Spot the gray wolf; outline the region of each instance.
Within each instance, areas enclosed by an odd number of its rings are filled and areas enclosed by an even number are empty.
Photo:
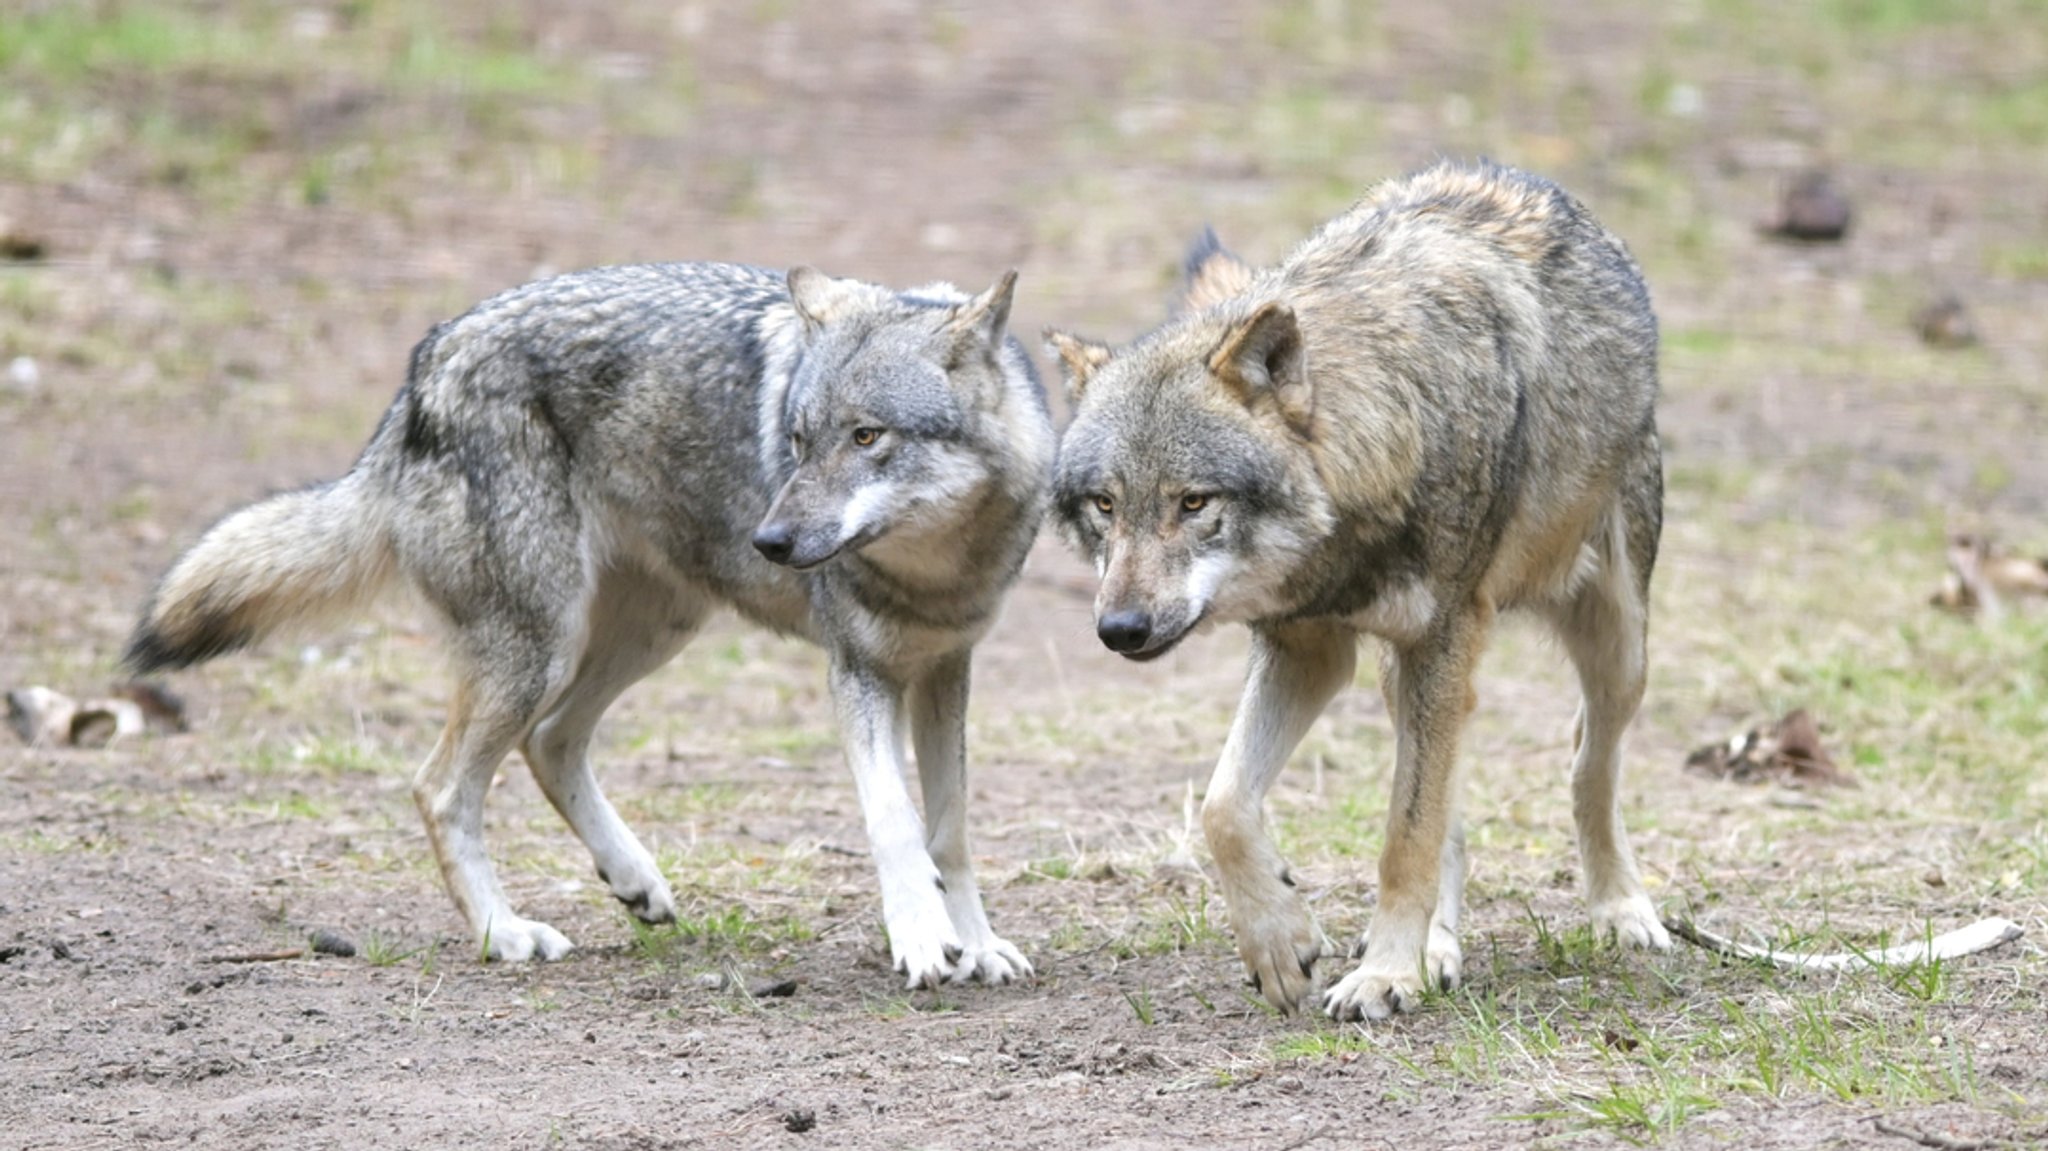
[[[448,888],[488,959],[560,958],[572,945],[554,927],[517,915],[497,881],[481,835],[483,797],[504,756],[518,747],[547,797],[588,848],[610,892],[645,922],[671,921],[675,901],[654,860],[599,790],[587,753],[596,722],[621,691],[670,660],[718,607],[829,649],[831,689],[881,881],[884,920],[896,966],[912,986],[1029,976],[1032,966],[990,927],[971,868],[965,831],[964,726],[971,648],[993,621],[1045,514],[1055,442],[1043,392],[1022,347],[1005,333],[1016,273],[972,298],[943,285],[903,293],[798,267],[784,276],[744,265],[675,264],[598,268],[515,288],[432,330],[413,352],[408,379],[353,468],[339,480],[257,502],[214,525],[162,578],[126,652],[134,670],[184,666],[242,647],[287,625],[349,613],[393,583],[408,584],[445,624],[456,683],[448,723],[412,788]],[[904,783],[906,740],[914,749],[924,806],[922,821]]]
[[[1618,821],[1618,743],[1644,692],[1647,591],[1661,530],[1661,459],[1655,419],[1657,329],[1640,272],[1623,245],[1555,184],[1507,168],[1442,166],[1384,185],[1309,237],[1277,268],[1251,269],[1206,235],[1191,255],[1185,300],[1176,318],[1121,350],[1050,331],[1074,407],[1054,472],[1055,517],[1100,573],[1095,612],[1101,642],[1132,660],[1156,659],[1200,627],[1245,621],[1255,640],[1242,701],[1204,799],[1203,823],[1248,975],[1274,1005],[1292,1011],[1308,992],[1324,941],[1263,825],[1262,797],[1311,722],[1353,675],[1359,636],[1385,640],[1380,676],[1398,747],[1377,907],[1358,952],[1363,961],[1322,998],[1336,1018],[1383,1018],[1460,979],[1458,926],[1466,861],[1455,796],[1458,730],[1475,700],[1471,677],[1498,611],[1523,607],[1552,624],[1582,683],[1571,794],[1593,925],[1627,944],[1669,947]]]

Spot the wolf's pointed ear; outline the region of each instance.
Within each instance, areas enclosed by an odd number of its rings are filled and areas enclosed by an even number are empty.
[[[990,289],[955,307],[951,323],[951,330],[959,336],[976,338],[982,346],[992,351],[1001,347],[1006,330],[1018,273],[1013,269],[1005,272]]]
[[[1205,227],[1191,246],[1183,264],[1183,279],[1177,312],[1200,311],[1243,293],[1250,288],[1255,272],[1250,265],[1224,247],[1212,227]]]
[[[787,271],[786,282],[791,301],[809,333],[814,332],[834,318],[853,294],[854,282],[837,279],[807,265],[799,265]]]
[[[1105,344],[1079,337],[1048,327],[1042,332],[1045,345],[1061,362],[1067,400],[1070,405],[1078,404],[1091,376],[1111,358],[1111,349]]]
[[[1248,408],[1271,401],[1290,426],[1304,433],[1309,427],[1312,403],[1305,370],[1305,344],[1293,309],[1284,303],[1270,301],[1260,304],[1249,316],[1232,326],[1207,361],[1211,373]]]

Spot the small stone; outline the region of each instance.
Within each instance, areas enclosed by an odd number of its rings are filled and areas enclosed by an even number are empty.
[[[1969,347],[1978,341],[1978,334],[1971,316],[1959,296],[1951,292],[1935,298],[1916,310],[1912,319],[1916,330],[1924,342],[1931,346],[1945,348]]]
[[[795,996],[799,982],[793,978],[754,985],[748,989],[748,995],[753,999],[770,998],[785,998]]]
[[[805,1133],[816,1127],[816,1114],[810,1107],[794,1107],[782,1114],[782,1122],[786,1129],[793,1133]]]
[[[41,382],[38,362],[32,356],[20,355],[13,358],[9,363],[7,373],[7,381],[12,389],[24,395],[33,395],[39,391]]]
[[[0,260],[23,262],[39,261],[47,255],[48,247],[44,240],[39,237],[19,231],[4,220],[0,220]]]
[[[311,935],[309,943],[311,950],[317,953],[346,958],[355,956],[358,950],[349,938],[335,931],[323,928],[314,931]]]
[[[1782,237],[1804,241],[1839,241],[1846,235],[1852,216],[1851,204],[1827,172],[1815,170],[1803,173],[1794,179],[1783,194],[1778,217],[1766,229]]]

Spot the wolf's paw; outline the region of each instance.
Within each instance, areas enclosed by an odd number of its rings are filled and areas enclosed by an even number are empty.
[[[611,893],[637,919],[645,923],[657,925],[673,923],[676,916],[675,901],[670,887],[657,871],[644,874],[614,879],[609,882]]]
[[[1428,940],[1424,953],[1426,969],[1433,974],[1438,985],[1445,990],[1453,990],[1462,983],[1462,948],[1454,932],[1434,920],[1430,926]],[[1353,960],[1362,959],[1368,952],[1370,931],[1362,934],[1348,955]]]
[[[1292,888],[1275,881],[1270,891],[1241,894],[1230,903],[1230,918],[1235,931],[1238,952],[1245,965],[1248,980],[1275,1008],[1292,1015],[1313,986],[1313,965],[1324,951],[1324,937]]]
[[[1363,959],[1357,968],[1323,995],[1323,1009],[1338,1021],[1384,1020],[1396,1013],[1416,1010],[1429,989],[1450,989],[1462,976],[1462,952],[1455,935],[1444,923],[1388,915],[1384,904],[1373,921]]]
[[[1434,984],[1445,991],[1455,989],[1462,982],[1462,949],[1455,934],[1438,924],[1432,923],[1424,955],[1426,968]]]
[[[1425,992],[1424,975],[1413,963],[1404,968],[1382,967],[1368,960],[1323,995],[1322,1006],[1328,1015],[1337,1021],[1384,1020],[1396,1013],[1413,1011],[1422,1002]]]
[[[928,907],[912,913],[885,915],[886,923],[895,970],[906,978],[906,989],[936,989],[946,980],[962,957],[963,949],[943,908],[935,897]]]
[[[1671,940],[1647,895],[1637,893],[1595,903],[1591,909],[1590,916],[1595,937],[1602,941],[1611,940],[1621,945],[1665,951],[1671,947]]]
[[[510,916],[496,918],[491,923],[481,944],[485,960],[514,963],[532,960],[552,961],[565,957],[574,947],[564,935],[545,923]]]
[[[969,945],[962,951],[950,977],[950,981],[957,984],[975,980],[991,985],[1000,985],[1029,979],[1035,974],[1032,965],[1012,944],[991,933]]]

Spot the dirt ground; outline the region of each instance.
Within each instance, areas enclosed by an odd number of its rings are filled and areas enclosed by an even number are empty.
[[[1949,526],[2048,544],[2047,331],[2048,34],[2023,6],[1830,2],[1796,18],[1731,0],[1647,12],[1634,5],[1044,5],[367,2],[99,2],[10,8],[0,33],[0,685],[102,691],[149,582],[215,517],[263,493],[339,474],[363,442],[426,327],[533,275],[603,262],[714,258],[973,288],[1020,267],[1019,333],[1055,323],[1122,340],[1158,319],[1184,243],[1204,221],[1264,261],[1379,178],[1440,156],[1484,153],[1558,176],[1638,249],[1664,317],[1670,504],[1650,701],[1630,738],[1629,821],[1662,904],[1793,943],[1944,930],[1996,913],[2030,929],[2018,945],[1906,976],[1798,980],[1700,955],[1610,956],[1582,940],[1564,781],[1573,694],[1557,655],[1530,631],[1503,634],[1468,745],[1474,852],[1468,990],[1378,1028],[1277,1017],[1249,996],[1184,811],[1221,744],[1243,664],[1243,636],[1219,633],[1145,668],[1117,662],[1091,636],[1088,573],[1049,534],[976,662],[971,832],[994,920],[1039,966],[1028,986],[905,993],[889,971],[874,881],[815,652],[724,621],[620,703],[600,734],[603,781],[678,888],[680,928],[636,931],[516,762],[490,798],[492,848],[514,900],[580,945],[550,966],[480,965],[440,885],[406,787],[446,701],[429,631],[409,608],[175,676],[191,725],[93,750],[0,743],[0,1146],[1113,1147],[1875,1146],[2048,1144],[2048,799],[2037,769],[2048,680],[2039,615],[1982,633],[1926,609]],[[1332,938],[1354,937],[1369,916],[1391,739],[1369,673],[1333,707],[1274,797],[1275,820]],[[1845,796],[1717,783],[1680,770],[1687,749],[1816,697],[1860,789]],[[1857,204],[1846,244],[1789,246],[1757,230],[1793,173],[1832,167]],[[1922,345],[1910,313],[1941,289],[1963,295],[1982,340],[1957,352]],[[237,961],[306,947],[315,930],[346,936],[357,954]]]

